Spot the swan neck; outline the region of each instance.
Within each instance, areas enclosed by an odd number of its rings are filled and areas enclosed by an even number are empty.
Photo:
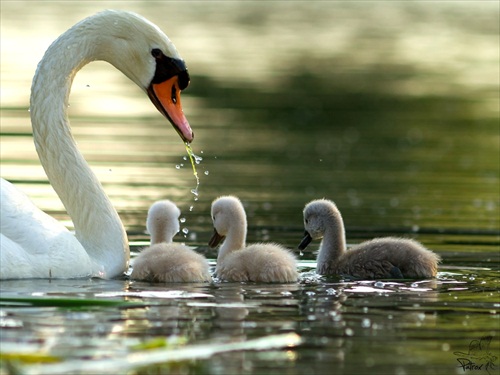
[[[320,246],[320,250],[317,258],[318,266],[321,264],[327,264],[329,265],[336,264],[338,259],[345,253],[346,249],[345,228],[339,212],[338,214],[331,217],[327,226]]]
[[[94,276],[113,277],[121,274],[128,266],[129,252],[126,233],[116,211],[109,200],[96,176],[92,171],[79,151],[72,136],[67,114],[68,100],[74,76],[85,64],[96,59],[95,46],[99,44],[97,35],[92,35],[93,31],[78,24],[59,37],[49,48],[37,67],[31,90],[30,110],[35,146],[41,162],[53,188],[59,196],[73,222],[77,238],[83,246],[95,264]]]
[[[173,239],[171,235],[169,234],[165,228],[160,229],[162,230],[155,231],[151,233],[151,245],[159,244],[160,243],[172,243]]]
[[[246,218],[244,216],[243,218],[239,218],[233,221],[230,229],[227,234],[223,244],[220,248],[218,254],[218,262],[222,261],[227,255],[234,251],[239,250],[245,248],[246,244],[247,226]]]
[[[152,233],[151,236],[151,246],[157,244],[164,242],[167,242],[166,237],[166,236],[161,233]]]

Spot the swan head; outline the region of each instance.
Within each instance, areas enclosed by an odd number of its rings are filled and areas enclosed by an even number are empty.
[[[336,224],[340,218],[341,221],[340,213],[336,205],[332,201],[324,199],[317,200],[313,200],[306,205],[303,211],[304,229],[305,229],[304,236],[298,247],[300,250],[304,250],[312,240],[322,239],[329,226]]]
[[[180,229],[179,219],[180,215],[180,210],[174,203],[168,200],[162,200],[154,203],[149,209],[146,223],[146,227],[152,238],[150,243],[154,244],[163,242],[170,243],[175,235]]]
[[[217,246],[228,234],[232,228],[242,228],[246,232],[246,214],[242,203],[237,197],[231,196],[222,196],[213,201],[211,208],[211,215],[213,222],[214,232],[209,242],[209,246],[213,248]]]
[[[188,143],[192,141],[194,136],[190,126],[183,112],[180,99],[180,92],[186,88],[191,80],[185,63],[168,37],[155,25],[141,16],[131,12],[111,10],[106,10],[88,18],[75,26],[95,31],[98,36],[92,44],[95,59],[107,61],[113,65],[145,91],[155,106],[171,123],[183,140]]]

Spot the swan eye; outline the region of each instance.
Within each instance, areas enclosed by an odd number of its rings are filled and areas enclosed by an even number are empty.
[[[305,219],[305,223],[308,224],[309,223],[309,219]]]
[[[160,58],[163,54],[161,50],[157,48],[156,48],[152,50],[151,53],[154,58]]]

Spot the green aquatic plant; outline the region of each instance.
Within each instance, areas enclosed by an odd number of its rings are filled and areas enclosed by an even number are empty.
[[[0,299],[0,306],[18,306],[23,305],[32,306],[55,307],[80,308],[96,306],[125,306],[129,307],[132,305],[143,305],[143,303],[135,301],[134,302],[114,299],[104,299],[94,298],[90,299],[82,298],[52,297],[43,296],[43,297],[26,296],[20,297],[6,297],[2,296]]]

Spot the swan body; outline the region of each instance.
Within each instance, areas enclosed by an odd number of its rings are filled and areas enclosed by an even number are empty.
[[[280,245],[269,243],[258,243],[245,247],[247,227],[246,213],[240,200],[233,196],[225,196],[217,199],[212,203],[211,213],[214,226],[214,234],[209,243],[211,247],[217,246],[224,237],[225,239],[218,252],[216,271],[217,277],[223,280],[241,282],[251,281],[256,282],[268,282],[283,283],[296,282],[298,278],[296,259],[293,254]]]
[[[164,200],[153,203],[149,210],[146,224],[148,231],[151,235],[151,246],[143,250],[135,260],[133,266],[132,279],[154,282],[206,282],[211,281],[211,276],[209,270],[209,265],[205,257],[184,245],[172,242],[174,235],[180,230],[179,221],[180,211],[176,205],[170,201]]]
[[[378,238],[358,244],[346,251],[345,229],[340,212],[334,203],[325,199],[311,201],[306,205],[303,212],[304,218],[305,236],[298,248],[302,250],[314,239],[322,239],[317,260],[317,273],[323,275],[333,275],[346,276],[361,279],[404,278],[414,279],[435,277],[437,273],[437,265],[440,260],[439,256],[414,240],[390,237]]]
[[[77,148],[70,129],[67,112],[69,94],[74,76],[85,64],[95,60],[103,60],[112,64],[145,91],[158,110],[168,119],[185,142],[193,141],[193,133],[182,111],[179,93],[189,84],[189,76],[185,65],[174,46],[159,28],[140,16],[129,12],[107,10],[85,19],[68,30],[52,43],[37,67],[31,90],[30,110],[35,146],[41,162],[51,184],[63,203],[74,224],[75,234],[70,233],[63,225],[37,208],[26,196],[5,180],[1,179],[1,212],[0,279],[101,277],[108,278],[119,276],[128,268],[129,250],[126,233],[118,215],[96,177]]]

